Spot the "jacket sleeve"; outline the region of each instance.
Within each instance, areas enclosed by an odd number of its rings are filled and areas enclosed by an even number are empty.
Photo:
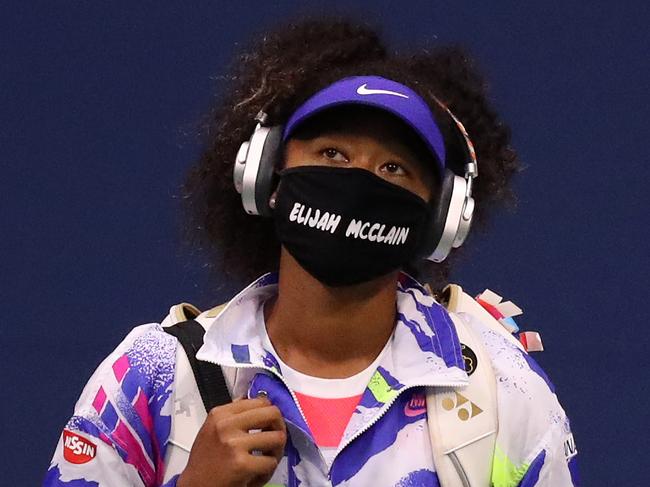
[[[504,337],[478,321],[470,318],[473,328],[481,335],[495,372],[497,390],[498,426],[491,481],[493,487],[575,487],[579,485],[575,442],[572,435],[569,420],[556,395],[554,386],[542,369],[530,355],[518,348]]]
[[[147,324],[135,328],[116,349],[99,366],[86,385],[75,407],[73,415],[64,427],[44,482],[44,486],[107,487],[127,486],[150,487],[163,485],[165,452],[170,433],[173,402],[172,393],[175,363],[176,339],[164,332],[159,324]],[[164,486],[175,486],[176,477],[172,477]]]

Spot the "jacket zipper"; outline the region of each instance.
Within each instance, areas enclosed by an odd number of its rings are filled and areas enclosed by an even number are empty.
[[[462,384],[452,382],[447,383],[429,384],[412,384],[401,389],[389,402],[384,404],[383,409],[374,419],[358,431],[338,448],[334,459],[348,445],[380,420],[383,416],[390,408],[399,396],[407,390],[417,387],[457,387]]]
[[[343,449],[378,422],[389,409],[401,394],[410,389],[417,387],[457,387],[463,385],[456,382],[445,382],[434,384],[412,384],[401,389],[388,403],[384,403],[383,409],[374,419],[359,430],[337,449],[331,464],[328,468],[327,472],[328,480],[331,480],[331,468],[336,458]],[[228,365],[221,364],[212,360],[204,360],[216,365],[239,368],[255,368],[264,370],[270,372],[282,382],[291,395],[294,402],[305,424],[309,427],[306,417],[293,390],[288,385],[284,378],[273,369],[263,365],[246,364]],[[458,472],[464,487],[471,487],[467,479],[467,477],[455,454],[451,452],[452,461]],[[328,465],[319,448],[318,451],[324,465]]]

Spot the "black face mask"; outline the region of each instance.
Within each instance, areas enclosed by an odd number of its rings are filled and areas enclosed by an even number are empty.
[[[307,272],[327,286],[340,286],[356,284],[371,280],[400,268],[416,257],[430,217],[429,207],[424,200],[407,190],[388,182],[366,170],[358,168],[339,168],[320,166],[302,166],[281,171],[274,215],[277,236],[285,248]]]

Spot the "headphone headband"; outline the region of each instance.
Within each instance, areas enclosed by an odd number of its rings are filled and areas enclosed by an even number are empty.
[[[473,187],[473,180],[478,177],[478,162],[474,146],[464,125],[445,104],[440,101],[437,97],[433,96],[434,99],[439,106],[444,109],[454,122],[465,143],[468,158],[465,162],[464,167],[464,177],[467,185],[465,195],[467,199],[471,198]],[[474,208],[473,201],[470,209],[466,204],[462,216],[463,220],[471,221]]]

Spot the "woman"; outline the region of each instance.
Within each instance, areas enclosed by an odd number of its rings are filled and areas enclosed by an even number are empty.
[[[491,431],[488,463],[476,485],[575,485],[575,457],[569,423],[546,376],[527,354],[487,324],[467,314],[448,313],[413,276],[429,283],[439,297],[449,271],[449,252],[463,243],[472,220],[482,220],[490,204],[509,197],[508,181],[519,166],[506,127],[489,106],[482,79],[462,50],[442,47],[405,54],[390,53],[373,30],[347,22],[306,21],[270,33],[237,60],[228,91],[212,115],[206,148],[185,184],[191,231],[213,250],[224,276],[237,281],[256,279],[224,308],[199,314],[195,319],[208,329],[196,359],[221,366],[232,401],[200,416],[198,432],[181,427],[184,416],[198,415],[199,408],[184,391],[193,377],[180,374],[183,349],[158,323],[137,327],[91,377],[60,440],[45,485],[163,485],[194,486],[305,485],[451,485],[438,451],[448,437],[433,438],[433,419],[441,416],[427,405],[436,392],[453,391],[441,408],[468,424],[494,416],[499,431]],[[473,395],[464,396],[478,356],[487,357],[496,380],[496,411],[485,412]],[[455,457],[461,482],[473,481],[471,470],[486,459],[484,454]],[[458,337],[465,328],[481,342],[465,355]],[[174,307],[162,326],[179,321]]]

